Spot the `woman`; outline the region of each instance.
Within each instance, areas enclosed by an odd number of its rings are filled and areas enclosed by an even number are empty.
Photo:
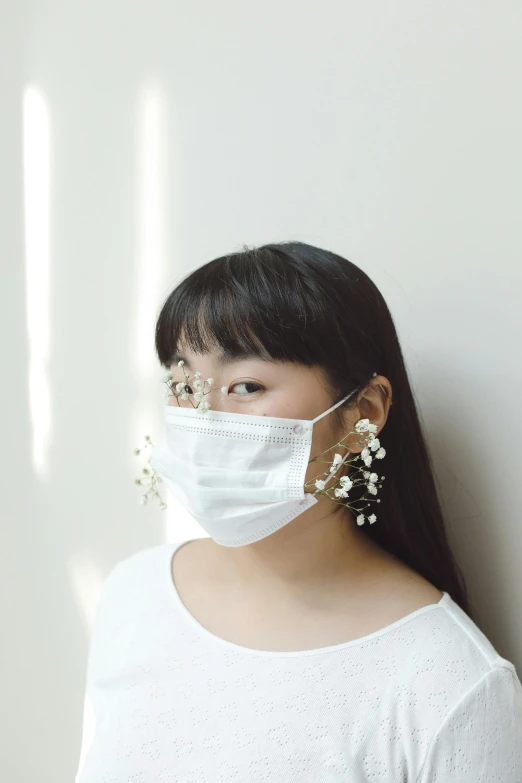
[[[156,474],[169,487],[206,531],[207,537],[151,547],[119,562],[108,578],[91,641],[87,676],[86,715],[94,715],[94,730],[85,729],[77,783],[138,781],[229,782],[407,781],[413,783],[522,782],[522,688],[513,664],[499,655],[474,622],[463,579],[450,551],[427,448],[392,317],[378,289],[363,271],[339,255],[299,242],[285,242],[242,251],[211,261],[187,276],[165,300],[157,321],[156,350],[161,364],[170,371],[165,433],[150,459]]]

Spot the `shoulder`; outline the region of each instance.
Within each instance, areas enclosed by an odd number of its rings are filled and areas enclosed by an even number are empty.
[[[447,783],[481,778],[482,769],[487,770],[492,780],[522,780],[522,687],[513,663],[500,655],[491,641],[445,591],[440,601],[416,613],[414,624],[408,622],[396,629],[400,653],[400,680],[403,693],[413,704],[421,707],[421,712],[417,717],[423,727],[427,743],[423,750],[417,783],[430,783],[441,780]],[[509,776],[511,762],[516,760],[518,776]]]
[[[110,571],[105,582],[107,589],[113,585],[131,580],[134,584],[138,579],[138,584],[153,574],[163,573],[165,565],[169,572],[172,555],[182,544],[192,539],[179,539],[175,541],[151,546],[137,551],[117,561]]]
[[[117,561],[110,570],[104,582],[99,602],[93,631],[124,617],[128,608],[134,610],[144,603],[159,588],[164,587],[166,578],[168,579],[171,554],[180,542],[171,543],[154,545],[137,551]]]
[[[463,680],[467,683],[474,678],[477,682],[485,673],[494,667],[501,666],[514,667],[511,662],[499,655],[493,644],[477,625],[453,599],[449,593],[440,590],[416,572],[400,565],[385,572],[379,595],[385,596],[388,603],[398,615],[407,621],[418,617],[421,626],[426,626],[426,630],[419,637],[420,649],[416,648],[416,654],[428,656],[430,660],[436,658],[457,664],[457,659],[461,660],[466,672]]]
[[[106,585],[131,577],[146,573],[152,569],[157,568],[160,563],[168,558],[169,552],[174,549],[175,544],[158,544],[137,551],[117,561],[110,571],[106,581]]]
[[[439,605],[442,610],[439,617],[440,633],[449,653],[449,647],[453,647],[457,653],[461,651],[466,653],[468,658],[475,662],[472,670],[477,681],[490,672],[504,667],[515,671],[514,665],[508,660],[500,655],[492,642],[478,626],[452,598],[448,593],[444,593]]]
[[[476,624],[451,597],[448,592],[442,592],[439,600],[434,593],[434,601],[405,618],[407,622],[396,629],[396,638],[402,642],[399,648],[404,657],[402,670],[407,678],[411,677],[415,687],[422,686],[430,691],[435,687],[441,695],[444,690],[444,702],[450,707],[491,672],[506,669],[515,672],[514,664],[501,656],[491,641]],[[403,644],[414,640],[414,644]],[[407,620],[415,620],[413,624]]]
[[[507,661],[502,663],[498,661],[492,665],[456,699],[433,735],[417,779],[418,783],[429,783],[440,780],[446,783],[458,783],[463,780],[494,780],[517,781],[522,780],[522,686],[513,665]]]
[[[89,645],[89,677],[95,671],[105,670],[112,659],[117,660],[129,649],[129,644],[134,641],[134,635],[139,634],[157,608],[163,605],[166,600],[169,575],[169,566],[171,554],[178,542],[151,546],[137,551],[117,561],[110,570],[104,582],[91,631]]]
[[[419,751],[416,767],[415,783],[460,783],[464,780],[522,780],[522,686],[513,663],[500,655],[491,641],[450,596],[444,591],[441,599],[414,612],[388,634],[387,666],[393,666],[397,676],[399,704],[407,706],[403,718],[407,723],[418,727],[416,744],[413,750]],[[423,738],[419,745],[419,731]]]

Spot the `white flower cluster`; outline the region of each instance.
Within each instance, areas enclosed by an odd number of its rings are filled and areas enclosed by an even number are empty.
[[[150,497],[157,497],[160,503],[160,510],[165,510],[167,506],[162,499],[158,491],[158,486],[162,481],[161,477],[158,475],[148,459],[147,461],[148,467],[142,468],[142,477],[135,479],[135,484],[146,487],[146,492],[140,498],[140,504],[144,505],[148,503]],[[135,455],[139,456],[146,449],[154,446],[154,445],[149,435],[145,435],[145,446],[141,449],[137,447],[134,451]]]
[[[326,478],[318,478],[314,480],[315,491],[312,493],[324,495],[334,502],[338,502],[354,511],[356,511],[350,503],[340,501],[334,501],[334,497],[345,499],[349,497],[349,491],[355,486],[365,484],[367,491],[361,500],[370,499],[368,495],[375,495],[382,486],[377,484],[379,477],[377,473],[363,470],[359,468],[352,472],[350,476],[342,476],[338,479],[337,486],[333,485],[327,489],[326,485],[337,472],[342,464],[348,464],[359,458],[363,461],[365,467],[370,467],[374,459],[382,459],[386,453],[385,449],[380,446],[380,440],[374,435],[378,427],[367,418],[356,421],[354,432],[361,434],[368,433],[362,442],[366,444],[360,453],[351,460],[346,460],[346,456],[336,452],[330,465],[328,471],[324,471]],[[359,513],[356,518],[358,526],[364,524],[366,517],[363,513]],[[370,514],[368,518],[369,523],[373,524],[377,518],[375,514]],[[320,455],[309,461],[325,461],[319,459]],[[344,444],[341,440],[334,448]],[[381,476],[382,481],[386,477]],[[329,492],[333,491],[333,497]],[[358,474],[362,474],[362,479]],[[309,482],[304,486],[309,486]],[[380,498],[376,502],[380,502]]]
[[[184,369],[185,381],[176,383],[175,386],[172,385],[173,377],[170,372],[166,373],[163,379],[167,386],[167,390],[165,393],[166,398],[174,396],[179,403],[179,399],[184,400],[189,400],[193,406],[202,412],[206,412],[211,406],[209,402],[203,401],[203,397],[209,393],[214,382],[214,378],[208,378],[203,381],[201,379],[201,372],[195,372],[192,381],[189,376]],[[190,393],[185,390],[190,384],[196,391]],[[228,388],[224,386],[219,389],[224,394],[228,394]],[[182,368],[184,367],[184,360],[180,360],[177,365]],[[209,387],[205,392],[205,383]],[[196,402],[195,406],[191,398]]]

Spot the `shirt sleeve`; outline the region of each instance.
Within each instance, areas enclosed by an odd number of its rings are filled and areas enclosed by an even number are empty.
[[[498,666],[491,669],[462,697],[442,723],[432,740],[416,783],[461,783],[466,780],[475,783],[522,783],[522,686],[514,668]]]

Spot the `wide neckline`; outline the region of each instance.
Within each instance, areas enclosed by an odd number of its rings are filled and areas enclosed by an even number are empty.
[[[335,652],[354,646],[360,645],[386,634],[419,616],[445,605],[451,601],[451,597],[446,591],[442,591],[442,596],[439,601],[422,607],[370,634],[351,640],[333,645],[306,650],[286,651],[280,651],[260,650],[237,644],[213,633],[200,623],[189,611],[182,600],[175,583],[172,571],[172,562],[176,551],[184,545],[199,539],[195,538],[179,541],[173,545],[166,545],[166,570],[167,587],[174,600],[176,607],[192,627],[196,629],[201,636],[206,638],[237,653],[268,657],[300,657]]]

